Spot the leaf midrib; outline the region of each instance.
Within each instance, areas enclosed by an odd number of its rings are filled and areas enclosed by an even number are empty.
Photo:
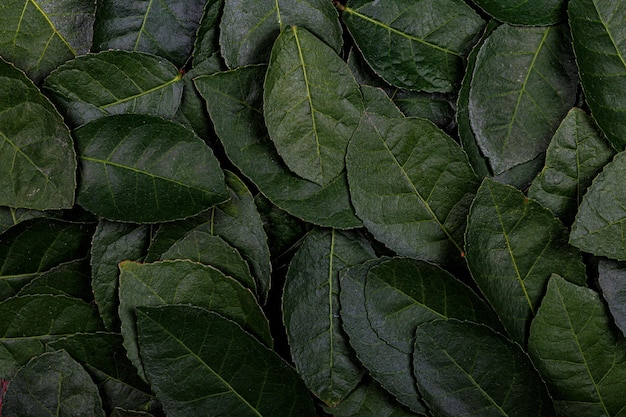
[[[105,109],[117,105],[140,98],[144,96],[160,90],[172,85],[181,80],[183,74],[179,72],[174,78],[164,83],[130,96],[119,99],[113,102],[109,103],[99,106],[100,109]],[[108,92],[111,93],[111,91],[107,89]]]
[[[595,0],[591,0],[591,2],[598,17],[598,18],[611,42],[611,44],[615,50],[616,54],[619,58],[623,66],[626,70],[626,59],[622,55],[609,28],[608,24],[605,21],[598,8]]]
[[[39,5],[35,0],[26,0],[24,7],[20,16],[18,20],[17,28],[13,40],[13,44],[16,44],[17,37],[20,32],[21,26],[24,19],[28,4],[31,3],[44,18],[50,27],[54,35],[58,36],[62,43],[67,47],[74,57],[78,56],[78,54],[61,33],[57,29],[53,22],[50,19],[48,15]],[[43,50],[40,60],[46,52],[47,48]]]

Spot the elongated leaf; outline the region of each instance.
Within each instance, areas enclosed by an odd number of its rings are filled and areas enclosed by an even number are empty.
[[[473,0],[476,4],[489,14],[499,20],[507,23],[523,25],[548,25],[555,24],[563,20],[566,16],[566,0],[528,0],[524,1],[516,0]]]
[[[625,386],[626,368],[626,346],[623,337],[618,338],[614,333],[608,313],[599,295],[592,290],[571,284],[557,275],[553,275],[548,285],[548,289],[531,327],[529,343],[529,351],[537,367],[547,383],[560,415],[567,416],[626,416],[626,399],[623,394]]]
[[[626,126],[624,115],[626,107],[626,38],[623,28],[626,21],[626,5],[623,1],[589,0],[574,0],[569,3],[568,13],[576,56],[586,100],[596,121],[614,147],[619,151],[624,149],[626,138],[623,133]]]
[[[389,0],[383,4],[372,0],[357,0],[348,2],[346,7],[340,7],[343,11],[343,19],[368,63],[381,77],[391,84],[399,87],[430,92],[451,92],[457,87],[463,74],[464,56],[468,53],[482,28],[484,22],[464,1],[454,0],[427,0],[423,1]]]
[[[559,273],[572,282],[584,284],[586,280],[585,268],[579,251],[567,244],[568,232],[551,212],[533,200],[528,200],[519,190],[486,178],[479,189],[469,213],[466,237],[466,259],[474,279],[481,291],[499,316],[511,338],[522,345],[526,344],[529,325],[537,310],[551,273]]]
[[[76,163],[73,145],[69,130],[54,107],[25,75],[10,64],[0,58],[0,205],[42,210],[68,208],[74,204],[74,192],[76,185]]]
[[[595,179],[584,196],[573,224],[570,239],[571,244],[586,252],[620,260],[626,260],[626,235],[623,231],[626,227],[626,191],[623,186],[626,175],[626,152],[622,151],[610,163],[605,166],[603,170]]]
[[[184,417],[205,416],[209,409],[213,415],[230,415],[258,417],[300,417],[315,416],[313,405],[308,392],[294,370],[274,353],[262,345],[234,323],[214,313],[192,306],[149,307],[138,308],[139,343],[147,375],[168,416],[173,417]]]
[[[17,293],[18,296],[32,294],[41,294],[64,295],[69,297],[78,298],[88,303],[93,301],[94,297],[92,292],[90,268],[88,259],[79,259],[63,263],[50,269],[34,278]]]
[[[485,326],[469,322],[463,322],[456,320],[436,320],[417,327],[415,339],[414,367],[418,386],[426,402],[434,415],[454,417],[465,415],[516,417],[539,416],[544,417],[555,416],[554,408],[545,385],[537,373],[525,352],[516,344]]]
[[[119,49],[152,53],[163,57],[171,61],[177,66],[182,67],[191,54],[196,33],[206,0],[193,0],[187,1],[183,4],[176,0],[163,0],[159,1],[151,0],[128,1],[122,0],[98,0],[98,4],[94,28],[93,51],[104,51],[110,49]]]
[[[488,160],[494,174],[499,174],[535,159],[544,153],[550,140],[563,118],[574,104],[578,82],[570,44],[566,34],[561,26],[537,27],[513,27],[505,24],[494,30],[482,46],[476,60],[469,96],[469,112],[470,122],[479,148]],[[535,175],[532,171],[525,181],[530,182]]]
[[[352,228],[361,225],[351,206],[345,176],[340,176],[324,187],[296,176],[282,163],[265,129],[262,109],[263,93],[263,82],[266,70],[265,66],[250,66],[231,71],[197,77],[195,81],[199,91],[206,101],[207,107],[228,157],[275,205],[291,214],[308,222],[319,225],[338,228]]]
[[[336,51],[340,51],[342,44],[342,33],[337,12],[329,1],[321,0],[301,0],[296,2],[288,0],[258,0],[251,2],[244,0],[226,0],[220,26],[220,40],[221,50],[227,65],[231,68],[247,65],[267,62],[270,55],[271,47],[281,31],[292,25],[302,26],[313,33]]]
[[[79,0],[3,0],[0,5],[0,56],[12,62],[18,67],[26,72],[30,78],[37,82],[41,81],[47,74],[62,63],[79,55],[88,52],[91,46],[95,8],[95,2]]]
[[[292,26],[279,36],[273,47],[264,86],[264,115],[269,134],[280,155],[290,170],[304,178],[324,186],[337,177],[344,168],[345,152],[349,141],[358,125],[363,109],[362,97],[358,86],[344,61],[328,46],[305,29]]]
[[[75,416],[77,410],[90,416],[99,417],[105,416],[98,388],[91,379],[88,373],[64,350],[50,353],[45,353],[33,359],[17,373],[11,382],[5,397],[3,407],[3,415],[12,416],[46,417],[53,416]]]
[[[173,117],[180,103],[183,86],[180,81],[182,75],[174,65],[160,57],[144,53],[121,51],[107,51],[99,53],[81,56],[64,64],[51,73],[45,80],[43,88],[62,111],[71,125],[76,127],[106,115],[131,113],[150,114],[167,118]]]
[[[204,10],[197,33],[194,45],[193,58],[193,66],[195,71],[199,74],[210,74],[227,69],[220,54],[219,35],[219,23],[221,18],[225,0],[208,0],[205,5]]]
[[[286,329],[292,358],[298,371],[308,388],[328,405],[336,405],[354,389],[361,379],[363,371],[356,359],[345,334],[342,330],[339,315],[339,275],[344,269],[375,257],[374,251],[364,238],[354,233],[318,229],[309,233],[291,262],[288,270],[283,296],[283,319]],[[304,327],[302,323],[310,323]]]
[[[390,119],[374,114],[366,114],[349,145],[346,162],[352,200],[357,214],[374,237],[399,254],[440,263],[459,260],[463,245],[463,234],[468,206],[478,185],[466,156],[457,144],[430,122],[419,119]]]
[[[557,130],[547,150],[546,157],[546,166],[532,184],[528,191],[528,196],[537,200],[544,206],[552,210],[554,214],[567,224],[571,224],[573,220],[581,200],[592,180],[599,172],[614,156],[614,151],[599,133],[591,118],[578,108],[574,108],[570,111]]]
[[[623,334],[626,334],[626,302],[624,302],[626,295],[626,264],[623,262],[619,262],[612,260],[600,259],[598,267],[598,279],[602,292],[602,296],[606,302],[608,307],[617,327],[621,330]]]
[[[120,115],[101,118],[80,127],[74,132],[82,176],[77,195],[77,202],[86,209],[109,220],[126,221],[141,223],[159,222],[183,218],[196,214],[227,199],[223,173],[212,151],[192,132],[178,124],[152,116],[136,115]]]

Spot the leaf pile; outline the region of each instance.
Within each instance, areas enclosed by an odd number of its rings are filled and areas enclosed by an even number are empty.
[[[237,0],[147,1],[3,0],[0,6],[0,413],[4,416],[91,415],[96,416],[293,416],[626,416],[626,188],[626,2],[619,0],[385,0]]]

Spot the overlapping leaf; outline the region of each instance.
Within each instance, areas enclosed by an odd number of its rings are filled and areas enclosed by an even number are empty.
[[[617,327],[626,335],[626,263],[605,259],[600,259],[598,266],[598,282],[602,291],[602,296],[606,303]]]
[[[211,0],[206,2],[202,17],[195,39],[193,55],[193,67],[196,72],[200,74],[209,74],[227,69],[224,64],[220,53],[219,36],[219,24],[225,2],[225,0]]]
[[[23,287],[20,290],[17,295],[41,294],[64,295],[69,297],[81,299],[86,302],[92,302],[94,298],[92,292],[90,271],[88,259],[79,259],[66,262],[37,275]]]
[[[515,0],[472,0],[481,8],[492,16],[501,21],[513,24],[524,25],[550,25],[555,24],[563,20],[566,16],[566,1],[562,0],[529,0],[525,1]]]

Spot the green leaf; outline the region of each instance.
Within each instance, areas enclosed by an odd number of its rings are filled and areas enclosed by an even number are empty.
[[[361,91],[363,95],[365,110],[366,113],[371,113],[390,118],[404,118],[405,116],[397,106],[385,92],[383,89],[366,85],[361,85]]]
[[[595,120],[606,135],[610,143],[619,151],[624,149],[626,138],[623,133],[626,128],[626,120],[624,116],[626,109],[626,95],[624,88],[626,84],[626,35],[623,30],[626,19],[626,4],[622,1],[590,0],[572,0],[569,4],[568,12],[577,64],[579,68],[581,81],[587,103]]]
[[[153,415],[149,413],[140,411],[131,410],[127,410],[122,408],[116,407],[112,412],[109,417],[153,417]]]
[[[173,417],[205,416],[209,409],[213,415],[235,415],[243,417],[300,417],[315,416],[313,405],[307,390],[293,369],[274,353],[261,344],[234,323],[213,312],[190,306],[165,306],[152,308],[142,307],[138,309],[139,344],[147,375],[168,416]]]
[[[237,322],[244,328],[257,336],[265,344],[269,346],[273,344],[268,322],[252,293],[235,280],[214,268],[186,260],[176,260],[143,264],[127,261],[120,264],[119,293],[120,304],[119,313],[124,344],[131,360],[142,375],[142,364],[139,359],[136,345],[135,310],[137,306],[147,306],[179,304],[197,305],[217,312]]]
[[[626,236],[624,232],[626,225],[626,192],[623,186],[626,173],[626,151],[622,151],[613,159],[593,181],[587,192],[584,196],[573,224],[570,236],[570,243],[583,251],[598,255],[620,260],[626,260]]]
[[[21,222],[35,218],[47,217],[54,218],[58,217],[61,211],[44,211],[25,209],[19,209],[5,206],[0,208],[0,234],[4,233],[5,231]]]
[[[25,75],[10,64],[0,58],[0,205],[41,210],[69,208],[74,204],[74,193],[76,185],[76,162],[74,149],[70,133],[59,114],[50,102]],[[0,17],[2,13],[0,5]]]
[[[45,353],[33,359],[19,371],[12,380],[5,397],[2,411],[5,415],[12,416],[46,417],[53,416],[63,417],[76,415],[77,410],[86,415],[97,417],[105,417],[101,399],[99,395],[98,388],[91,379],[88,373],[64,350],[50,353]]]
[[[560,415],[581,417],[594,416],[624,416],[626,411],[626,400],[624,395],[626,368],[626,345],[622,337],[618,338],[613,331],[611,320],[599,295],[592,290],[572,284],[557,275],[553,275],[549,282],[547,291],[531,327],[529,343],[529,352],[535,364],[546,381]]]
[[[269,134],[280,156],[290,170],[302,177],[323,186],[327,185],[344,170],[345,152],[349,141],[357,127],[363,110],[363,102],[359,87],[344,61],[328,46],[305,29],[293,26],[280,34],[273,47],[264,86],[264,115]]]
[[[263,82],[266,70],[265,66],[249,66],[235,70],[195,78],[196,85],[201,94],[205,98],[208,110],[215,125],[215,129],[224,147],[228,157],[259,189],[272,203],[296,217],[317,225],[344,229],[356,227],[361,225],[351,206],[345,176],[341,175],[324,187],[296,176],[282,163],[265,129],[262,109],[263,99]]]
[[[188,217],[205,210],[227,198],[223,173],[214,155],[201,139],[181,125],[152,116],[138,115],[117,115],[98,119],[80,127],[74,133],[80,162],[81,176],[77,197],[78,204],[95,214],[111,220],[147,223],[160,222]]]
[[[623,334],[626,334],[626,304],[625,300],[626,294],[626,263],[605,259],[600,259],[598,267],[598,282],[602,292],[602,296],[606,303],[617,327],[621,330]]]
[[[43,86],[44,90],[61,110],[73,128],[107,115],[131,113],[150,114],[171,119],[180,105],[183,86],[180,81],[182,75],[174,65],[160,57],[144,53],[121,51],[107,51],[99,53],[80,56],[59,67],[46,78]]]
[[[207,0],[196,36],[193,54],[193,69],[199,74],[210,74],[227,69],[220,54],[219,35],[219,23],[221,18],[225,0]]]
[[[469,51],[484,25],[484,21],[466,4],[459,0],[428,0],[424,1],[388,0],[384,5],[372,0],[355,0],[340,8],[343,12],[343,19],[361,52],[368,63],[381,77],[391,84],[402,88],[432,92],[452,92],[458,85],[463,74],[465,56]]]
[[[177,0],[141,0],[137,1],[115,0],[98,0],[98,4],[93,39],[93,51],[97,52],[112,49],[119,49],[152,53],[160,56],[171,61],[181,68],[192,53],[195,36],[206,0],[190,0],[182,4]]]
[[[337,12],[329,0],[300,0],[295,2],[288,0],[257,0],[252,2],[244,0],[226,0],[220,26],[220,42],[222,54],[229,68],[234,68],[250,64],[265,63],[269,60],[271,47],[280,33],[289,26],[296,25],[306,28],[336,51],[340,51],[342,44],[342,32]]]
[[[499,316],[512,339],[525,347],[530,321],[535,315],[551,273],[559,273],[572,282],[584,284],[586,279],[585,266],[579,251],[567,244],[568,232],[550,211],[533,200],[529,200],[517,189],[486,178],[478,191],[469,213],[466,235],[466,259],[474,279],[481,291]]]
[[[473,0],[476,4],[486,12],[495,18],[501,21],[513,24],[524,25],[553,25],[565,19],[566,0],[527,0],[523,1],[517,0]]]
[[[419,326],[416,331],[414,359],[413,363],[419,389],[433,415],[454,417],[463,415],[498,416],[539,416],[546,417],[555,415],[553,406],[545,385],[531,363],[530,359],[519,346],[486,326],[474,323],[455,320],[436,320]]]
[[[317,229],[310,232],[291,261],[285,283],[282,306],[285,326],[292,358],[298,371],[308,388],[325,403],[330,406],[336,405],[354,389],[362,378],[363,371],[348,343],[347,337],[341,328],[341,322],[339,318],[339,275],[347,268],[375,257],[374,251],[366,239],[355,233],[332,230],[323,230]]]
[[[418,119],[390,119],[374,114],[366,114],[349,145],[346,161],[351,198],[357,214],[374,237],[399,254],[439,263],[459,261],[463,245],[463,235],[467,210],[478,184],[465,154],[457,144],[429,121]]]
[[[35,82],[39,82],[51,71],[62,63],[79,55],[87,53],[91,46],[95,8],[95,2],[79,0],[55,0],[51,1],[33,0],[3,0],[0,5],[0,56],[13,63],[28,74]]]
[[[430,93],[416,92],[408,90],[398,90],[393,96],[393,101],[405,116],[412,117],[423,118],[429,120],[442,129],[451,130],[455,125],[455,111],[448,96],[436,93]]]
[[[61,264],[46,271],[32,279],[28,284],[21,288],[17,295],[40,294],[65,295],[69,297],[78,298],[86,302],[92,302],[94,298],[92,292],[90,271],[88,259],[78,259]]]
[[[601,137],[592,119],[581,110],[577,108],[572,108],[557,130],[547,150],[546,157],[546,165],[542,171],[533,181],[528,191],[528,196],[535,199],[549,209],[566,224],[571,224],[584,195],[592,180],[611,159],[616,154],[603,137]]]
[[[469,117],[476,141],[481,151],[488,160],[493,173],[497,175],[542,156],[562,119],[575,103],[578,82],[569,39],[561,26],[537,27],[513,27],[505,24],[494,30],[485,41],[477,56],[469,93]],[[531,171],[524,174],[526,182],[530,182],[537,173]]]

